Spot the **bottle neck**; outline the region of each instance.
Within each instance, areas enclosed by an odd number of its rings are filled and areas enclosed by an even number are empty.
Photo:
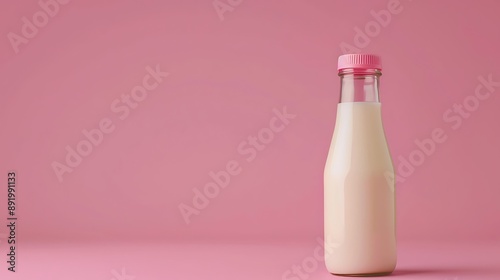
[[[377,69],[368,69],[364,70],[356,69],[342,69],[339,73],[341,80],[341,86],[340,103],[355,102],[380,102],[379,97],[379,77],[381,76],[381,72]]]

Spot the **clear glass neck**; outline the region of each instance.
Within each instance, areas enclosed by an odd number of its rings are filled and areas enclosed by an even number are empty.
[[[368,69],[364,70],[356,69],[344,69],[339,71],[339,75],[341,79],[341,86],[340,103],[353,102],[380,102],[379,97],[379,78],[381,74],[380,70],[376,69]]]

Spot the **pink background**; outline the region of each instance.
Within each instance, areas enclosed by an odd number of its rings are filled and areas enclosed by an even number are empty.
[[[316,237],[322,236],[323,214],[323,169],[333,129],[339,92],[336,62],[342,41],[354,45],[355,27],[363,28],[374,19],[370,12],[387,9],[388,0],[364,2],[316,0],[264,1],[244,1],[220,19],[210,1],[179,0],[115,1],[74,1],[60,7],[59,12],[26,44],[21,44],[17,55],[7,37],[9,31],[21,35],[22,17],[31,18],[40,8],[37,1],[2,1],[0,7],[0,83],[1,179],[7,183],[7,170],[18,171],[20,266],[19,279],[32,279],[28,273],[61,279],[71,266],[55,263],[65,255],[57,254],[42,266],[34,248],[51,244],[103,244],[148,241],[175,246],[196,241],[213,247],[204,259],[196,247],[184,260],[199,256],[200,262],[217,259],[243,270],[251,263],[254,271],[262,265],[257,261],[266,251],[249,252],[250,259],[233,259],[233,253],[213,244],[260,244],[285,241],[286,250],[277,252],[275,272],[263,270],[260,279],[280,279],[282,271],[308,254]],[[361,51],[381,55],[384,67],[381,85],[384,124],[395,165],[416,149],[415,139],[429,138],[434,128],[442,128],[448,137],[404,182],[397,185],[398,237],[402,248],[416,244],[452,244],[439,252],[448,256],[401,251],[400,263],[408,273],[398,276],[424,278],[411,264],[431,259],[446,260],[450,271],[428,275],[434,279],[469,279],[498,279],[499,271],[481,277],[453,270],[461,262],[452,260],[460,252],[459,244],[498,246],[500,239],[500,178],[498,174],[500,133],[496,122],[500,117],[500,86],[455,130],[442,114],[474,93],[480,75],[500,82],[499,1],[400,1],[400,10]],[[194,187],[201,189],[212,180],[207,173],[224,169],[229,160],[239,161],[242,169],[200,215],[191,217],[191,225],[186,225],[178,208],[180,203],[191,203]],[[73,147],[84,138],[81,131],[96,128],[102,118],[111,118],[116,127],[72,172],[65,174],[59,183],[50,163],[64,161],[66,145]],[[142,82],[147,65],[171,73],[123,122],[110,109],[111,102]],[[239,144],[269,125],[274,109],[284,108],[296,116],[250,163],[236,150]],[[174,278],[154,273],[154,269],[130,259],[129,267],[139,279],[185,279],[199,277],[225,279],[217,269],[195,275],[177,253],[168,264],[157,263],[158,267],[167,266],[178,272]],[[104,269],[84,274],[95,279],[110,279],[113,265],[100,262]],[[480,250],[472,258],[483,264],[500,258]],[[6,189],[1,187],[0,219],[6,221]],[[299,243],[312,244],[301,251],[289,247]],[[1,260],[0,273],[14,278]],[[327,271],[321,266],[313,277],[325,277]],[[0,234],[0,250],[4,257],[7,247]],[[170,250],[182,253],[188,246]],[[150,254],[160,260],[168,256]]]

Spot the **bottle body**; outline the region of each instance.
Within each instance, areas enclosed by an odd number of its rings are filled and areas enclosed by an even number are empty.
[[[324,172],[324,190],[325,248],[325,264],[330,273],[344,275],[379,275],[391,273],[396,265],[396,236],[394,179],[394,170],[383,127],[381,115],[381,105],[378,101],[378,84],[371,85],[378,77],[367,75],[360,77],[352,76],[353,80],[343,82],[343,91],[345,102],[338,103],[335,128]],[[356,98],[345,98],[349,95],[359,95],[360,91],[364,97],[356,101]],[[356,85],[362,82],[362,86]]]
[[[324,178],[325,188],[325,243],[331,250],[325,258],[326,266],[331,273],[338,274],[380,274],[389,273],[394,270],[396,262],[395,203],[394,187],[388,179],[387,175],[394,172],[381,121],[380,104],[368,102],[364,103],[338,103],[337,120],[329,154],[325,168]]]

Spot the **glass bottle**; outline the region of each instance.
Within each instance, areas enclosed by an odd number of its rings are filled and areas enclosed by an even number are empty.
[[[340,102],[337,107],[337,116],[332,140],[324,172],[325,264],[330,273],[341,275],[381,275],[390,274],[396,267],[396,239],[394,179],[394,170],[383,127],[379,97],[379,81],[381,74],[381,61],[379,56],[366,54],[347,54],[339,57],[338,69],[341,82]]]

